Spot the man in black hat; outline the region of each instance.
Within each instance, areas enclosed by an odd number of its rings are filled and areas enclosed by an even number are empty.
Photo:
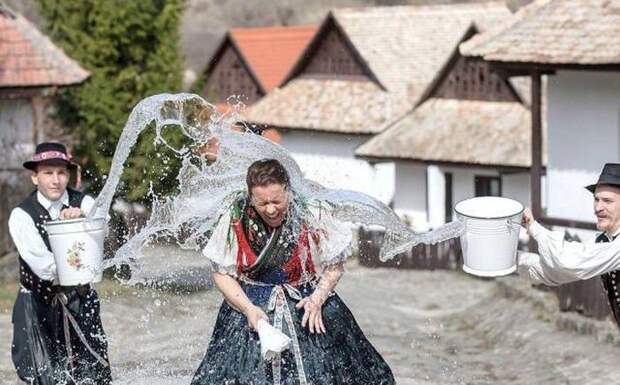
[[[88,384],[110,384],[111,376],[107,355],[107,342],[100,318],[100,306],[97,294],[91,285],[67,287],[58,285],[55,262],[47,234],[43,228],[44,221],[76,218],[93,208],[94,200],[80,192],[67,187],[70,177],[70,171],[77,168],[63,144],[47,142],[38,145],[32,159],[22,165],[32,171],[31,179],[36,188],[25,200],[12,210],[9,220],[9,231],[19,254],[20,276],[20,289],[13,311],[14,332],[12,350],[12,358],[20,379],[30,384],[42,385],[83,383]]]
[[[552,286],[579,280],[584,280],[597,276],[601,276],[609,301],[611,309],[620,328],[620,301],[618,284],[620,280],[620,239],[620,204],[620,163],[606,163],[597,183],[585,187],[593,194],[594,202],[593,208],[597,219],[597,227],[602,233],[598,235],[594,244],[564,241],[564,232],[552,232],[544,228],[536,222],[529,210],[524,211],[523,223],[539,245],[539,255],[528,253],[519,256],[519,272],[529,276],[532,280]]]

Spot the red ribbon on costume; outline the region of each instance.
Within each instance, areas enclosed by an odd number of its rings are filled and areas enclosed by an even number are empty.
[[[233,229],[234,229],[238,244],[237,259],[237,265],[238,273],[242,273],[243,270],[252,265],[256,262],[257,258],[250,246],[245,236],[240,218],[239,220],[233,222]]]
[[[312,259],[310,243],[310,233],[304,225],[296,247],[293,251],[292,258],[283,266],[283,270],[287,273],[289,281],[295,282],[301,279],[303,271],[302,267],[301,252],[305,249],[306,254],[305,271],[314,274],[316,270]],[[238,245],[237,256],[237,273],[242,274],[244,270],[256,263],[257,258],[245,236],[241,220],[233,221],[232,226],[236,236]],[[312,233],[313,240],[315,234]]]
[[[305,271],[313,274],[316,272],[312,258],[309,237],[309,232],[306,226],[304,226],[298,242],[297,246],[293,252],[292,258],[284,265],[283,270],[287,272],[288,278],[291,281],[297,281],[301,279],[303,271],[302,266],[301,253],[304,248],[306,252]]]

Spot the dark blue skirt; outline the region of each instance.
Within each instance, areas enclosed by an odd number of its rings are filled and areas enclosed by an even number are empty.
[[[67,309],[73,316],[91,348],[106,361],[106,367],[97,361],[83,344],[71,326],[69,332],[69,340],[73,354],[73,371],[69,365],[64,330],[62,309],[59,304],[54,304],[33,293],[20,290],[14,307],[12,320],[14,328],[12,348],[12,358],[19,378],[26,383],[38,385],[64,385],[81,384],[106,385],[111,383],[111,373],[107,358],[107,341],[100,318],[100,305],[96,291],[88,286],[78,290],[66,291]]]
[[[395,383],[391,370],[383,359],[366,338],[349,310],[341,299],[335,294],[328,298],[323,306],[322,313],[324,323],[327,330],[326,334],[310,334],[307,328],[300,327],[304,309],[295,309],[296,302],[287,295],[288,306],[291,312],[300,347],[304,372],[309,385],[391,385]],[[234,309],[224,301],[221,307],[207,352],[192,381],[192,385],[264,385],[273,384],[272,363],[262,359],[258,334],[250,329],[245,316]],[[300,383],[292,349],[290,347],[281,354],[281,385],[296,385]],[[267,303],[272,287],[262,286],[242,285],[246,293],[253,303],[264,310],[273,322],[273,314],[267,313]],[[309,285],[300,291],[304,297],[310,294],[312,290]]]

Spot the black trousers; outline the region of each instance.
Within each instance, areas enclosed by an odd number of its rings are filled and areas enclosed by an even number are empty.
[[[107,385],[111,383],[111,372],[109,366],[107,352],[107,341],[100,318],[100,306],[96,291],[88,285],[68,290],[57,288],[57,295],[64,295],[66,302],[64,309],[61,301],[53,297],[49,300],[45,300],[40,296],[30,291],[20,290],[13,311],[13,323],[14,331],[12,349],[12,359],[20,379],[27,383],[35,385],[65,385],[82,384]],[[73,324],[66,322],[63,310],[73,317],[84,338],[90,347],[100,358],[93,355],[79,337]],[[69,358],[67,336],[71,353]]]

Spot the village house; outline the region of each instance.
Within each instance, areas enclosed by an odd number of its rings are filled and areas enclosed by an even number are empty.
[[[498,70],[510,76],[529,76],[531,80],[531,136],[532,144],[530,177],[532,210],[536,218],[545,225],[567,230],[571,237],[591,241],[596,233],[592,207],[593,197],[583,186],[595,183],[604,163],[620,161],[620,0],[537,0],[517,13],[514,20],[498,30],[476,36],[461,45],[461,52],[469,57],[481,58]],[[600,279],[596,278],[560,286],[557,292],[561,310],[576,310],[585,315],[601,318],[608,316],[610,311]],[[546,174],[543,169],[545,149],[547,154]],[[546,79],[546,98],[541,90]],[[541,128],[547,124],[546,136]]]
[[[328,15],[302,57],[285,80],[283,85],[255,104],[249,111],[248,119],[255,123],[276,128],[282,136],[282,144],[289,149],[307,176],[329,187],[351,189],[365,192],[387,203],[398,204],[400,198],[395,195],[395,188],[410,196],[423,200],[426,196],[426,174],[424,166],[412,174],[399,175],[401,169],[395,173],[394,163],[372,158],[373,164],[356,157],[355,150],[374,136],[382,132],[414,108],[474,21],[482,27],[499,23],[510,17],[510,11],[500,2],[485,3],[418,6],[396,6],[333,10]]]
[[[594,229],[594,217],[592,207],[592,195],[583,187],[596,181],[605,162],[620,162],[620,30],[620,0],[591,0],[539,0],[520,10],[513,21],[500,30],[479,35],[461,45],[461,52],[470,57],[482,58],[494,67],[511,76],[530,76],[532,80],[532,109],[531,198],[533,212],[543,223],[575,229]],[[546,108],[542,108],[541,85],[545,76],[547,81]],[[541,179],[543,172],[543,152],[547,150],[546,179]],[[579,231],[580,237],[592,237],[593,232]],[[545,137],[541,128],[545,122],[548,129]],[[543,113],[546,109],[546,122]]]
[[[228,31],[210,60],[203,74],[203,82],[200,93],[208,101],[218,105],[221,109],[225,109],[228,98],[232,96],[240,96],[242,102],[249,106],[280,85],[309,42],[316,32],[317,26],[287,26],[281,27],[247,28],[235,28]]]
[[[453,47],[453,53],[436,75],[412,111],[404,116],[356,150],[356,156],[375,162],[394,161],[396,172],[394,210],[417,228],[437,227],[454,219],[453,206],[459,201],[476,196],[504,196],[514,198],[529,206],[530,132],[530,112],[522,94],[528,89],[519,82],[514,84],[499,74],[483,61],[464,57],[458,52],[458,45],[479,32],[475,21]],[[509,20],[510,14],[505,14],[505,20]]]
[[[89,74],[74,61],[69,58],[46,37],[39,32],[30,22],[0,3],[0,194],[3,198],[0,202],[0,256],[10,249],[10,241],[7,226],[9,210],[18,203],[14,199],[22,199],[24,190],[32,189],[31,185],[23,183],[26,175],[21,163],[32,155],[36,143],[48,140],[64,140],[63,132],[48,118],[53,107],[54,96],[57,88],[80,84],[88,78]]]

